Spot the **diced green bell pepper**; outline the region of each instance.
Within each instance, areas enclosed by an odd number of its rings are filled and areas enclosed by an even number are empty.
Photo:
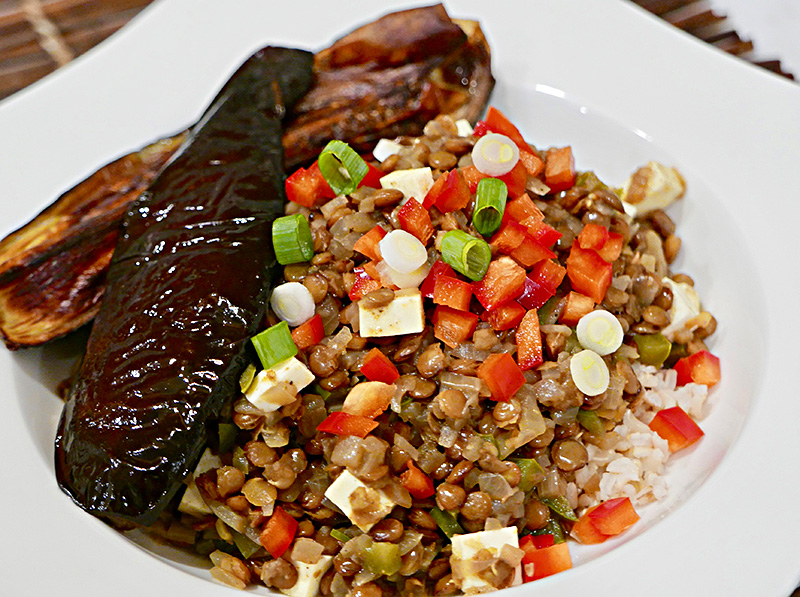
[[[390,576],[396,573],[400,570],[402,563],[398,545],[390,542],[379,542],[375,541],[366,547],[362,555],[363,567],[368,571],[375,574]]]
[[[669,355],[673,344],[659,332],[654,334],[637,334],[632,337],[637,346],[640,360],[643,364],[650,365],[660,368]]]

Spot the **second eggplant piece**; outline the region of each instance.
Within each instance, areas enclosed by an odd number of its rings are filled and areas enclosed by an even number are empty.
[[[286,169],[312,161],[332,137],[344,140],[360,151],[370,151],[379,138],[421,134],[425,124],[440,112],[475,122],[484,109],[493,86],[488,43],[476,21],[452,21],[440,4],[391,13],[348,34],[314,56],[315,79],[308,93],[293,107],[285,123],[283,137]],[[146,187],[180,144],[178,137],[161,141],[109,164],[56,200],[53,205],[0,243],[0,334],[9,349],[33,346],[58,338],[91,320],[97,312],[103,294],[106,269],[115,244],[118,224],[127,206]]]

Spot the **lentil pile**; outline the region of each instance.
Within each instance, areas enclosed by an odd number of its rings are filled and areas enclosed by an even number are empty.
[[[308,222],[314,256],[284,266],[285,282],[303,285],[284,307],[292,310],[310,295],[312,319],[293,326],[294,357],[273,368],[252,365],[242,378],[242,395],[228,408],[219,426],[219,441],[208,447],[176,511],[164,516],[153,531],[211,557],[213,577],[238,589],[259,583],[291,595],[443,595],[484,592],[538,579],[569,567],[568,542],[596,543],[623,531],[638,519],[634,507],[662,498],[667,489],[662,477],[669,455],[699,438],[660,411],[701,419],[706,390],[718,380],[718,362],[704,344],[717,325],[713,316],[701,308],[690,277],[670,270],[682,244],[664,208],[683,194],[683,181],[675,170],[652,162],[636,171],[622,189],[610,188],[590,172],[574,172],[570,147],[540,151],[526,143],[496,109],[473,130],[444,116],[429,122],[421,138],[399,138],[375,148],[365,183],[347,194],[334,194],[313,166],[286,182],[316,180],[285,211]],[[475,167],[474,148],[479,139],[499,132],[520,154],[511,171],[492,177]],[[395,231],[409,232],[424,248],[423,265],[399,274],[382,241]],[[475,227],[482,179],[504,181],[500,223],[483,235]],[[487,245],[491,256],[474,272],[473,238]],[[281,327],[276,300],[266,328]],[[448,252],[446,238],[462,238],[458,250]]]

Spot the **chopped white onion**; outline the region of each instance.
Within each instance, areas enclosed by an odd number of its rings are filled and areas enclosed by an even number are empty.
[[[403,230],[392,230],[379,243],[380,253],[387,265],[398,272],[405,274],[410,274],[427,262],[427,252],[424,245],[413,235]]]
[[[297,282],[288,282],[276,287],[273,291],[270,300],[270,305],[275,314],[282,320],[286,321],[290,326],[295,327],[309,320],[315,314],[315,304],[312,296],[308,289],[302,284]]]
[[[476,142],[471,154],[474,166],[481,172],[489,176],[503,176],[512,170],[519,160],[519,148],[511,139],[503,135],[495,133],[487,133]]]

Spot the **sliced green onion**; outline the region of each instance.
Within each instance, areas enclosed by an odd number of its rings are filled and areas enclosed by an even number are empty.
[[[281,265],[285,265],[309,261],[314,255],[313,241],[308,221],[301,213],[277,218],[273,223],[272,230],[272,243],[277,260]]]
[[[246,392],[246,391],[254,380],[256,373],[256,367],[251,362],[245,369],[241,375],[239,381],[240,388],[242,393]]]
[[[424,265],[427,259],[427,252],[424,244],[413,235],[403,230],[397,229],[386,234],[378,243],[381,256],[388,266],[402,274],[410,274]]]
[[[484,178],[478,182],[473,218],[473,223],[477,231],[484,236],[493,234],[501,225],[508,192],[506,184],[502,180],[495,178]]]
[[[481,172],[489,176],[501,176],[506,174],[514,168],[519,160],[519,147],[507,136],[495,133],[487,133],[476,142],[471,153],[474,166]]]
[[[286,322],[292,327],[298,326],[312,318],[315,312],[315,305],[313,297],[306,286],[298,282],[287,282],[274,288],[270,298],[270,306],[277,317]]]
[[[456,534],[463,534],[464,530],[452,514],[437,507],[433,507],[430,512],[431,515],[439,527],[445,534],[449,538]]]
[[[441,247],[442,259],[456,270],[474,281],[480,281],[484,276],[488,268],[491,258],[491,250],[488,244],[483,240],[472,236],[461,230],[450,230],[443,236]]]
[[[297,354],[297,347],[293,340],[287,323],[283,321],[250,338],[253,344],[264,369],[268,369],[279,363],[284,361]]]
[[[348,194],[354,192],[369,170],[368,165],[346,142],[334,140],[328,143],[318,158],[318,166],[323,176],[336,195]]]
[[[348,541],[352,538],[344,532],[338,529],[332,529],[330,532],[330,536],[344,543]]]

